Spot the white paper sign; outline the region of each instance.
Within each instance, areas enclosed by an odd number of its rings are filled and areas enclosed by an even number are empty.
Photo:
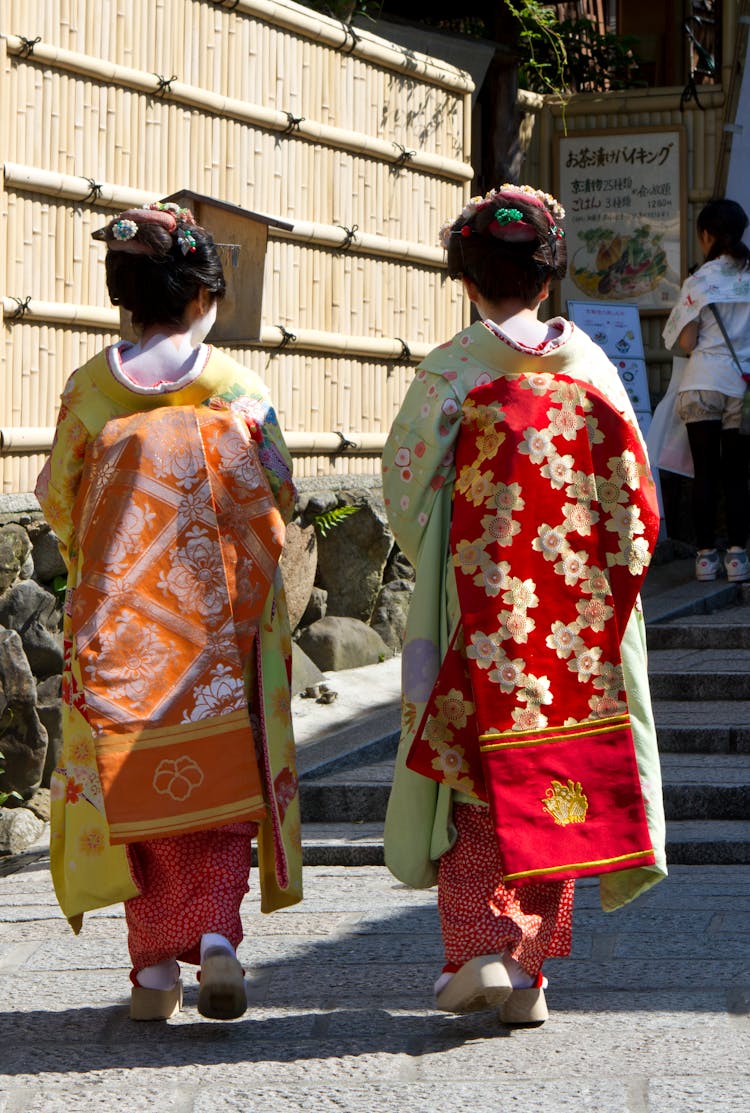
[[[675,304],[680,285],[681,263],[682,129],[644,129],[640,131],[584,132],[560,136],[558,150],[558,197],[566,211],[568,274],[562,283],[562,300],[577,298],[602,302],[634,301],[641,309],[664,310]]]

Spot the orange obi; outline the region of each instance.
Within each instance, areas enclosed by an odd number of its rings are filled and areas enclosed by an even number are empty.
[[[275,573],[286,532],[245,423],[234,413],[182,405],[110,420],[89,448],[73,516],[81,553],[79,582],[74,588],[71,609],[74,641],[83,685],[82,712],[91,726],[112,844],[125,843],[216,827],[226,823],[263,818],[265,804],[248,707],[244,672],[257,638],[257,628]]]
[[[635,430],[597,390],[567,377],[543,374],[500,379],[472,391],[466,398],[456,454],[456,479],[450,541],[461,615],[406,763],[413,770],[490,803],[506,882],[559,880],[654,864],[631,730],[619,646],[646,570],[658,529],[658,513],[648,463]]]

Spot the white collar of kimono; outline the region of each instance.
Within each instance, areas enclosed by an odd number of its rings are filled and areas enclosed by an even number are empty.
[[[571,339],[573,332],[573,326],[571,322],[561,317],[555,317],[546,322],[547,326],[559,330],[557,335],[549,339],[539,346],[528,345],[515,338],[490,319],[485,319],[483,323],[502,340],[512,348],[522,353],[534,355],[546,354],[560,347]]]
[[[128,341],[120,340],[107,349],[107,361],[110,372],[118,383],[130,391],[147,396],[179,391],[193,383],[203,372],[210,356],[211,347],[203,344],[192,350],[187,359],[183,358],[177,365],[172,357],[168,339],[159,337],[154,345],[149,345],[148,350],[135,356],[132,371],[136,372],[136,365],[142,362],[144,355],[148,354],[148,374],[141,383],[123,368],[123,355],[133,347]],[[141,370],[147,370],[145,364]]]

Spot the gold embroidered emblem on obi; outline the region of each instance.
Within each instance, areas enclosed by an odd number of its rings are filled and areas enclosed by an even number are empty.
[[[588,800],[583,792],[581,783],[568,779],[566,786],[559,781],[553,780],[542,801],[543,807],[558,825],[566,826],[572,823],[581,823],[585,822],[588,805]]]

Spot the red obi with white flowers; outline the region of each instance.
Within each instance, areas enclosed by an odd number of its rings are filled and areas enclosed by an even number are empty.
[[[416,771],[490,803],[507,882],[556,880],[654,864],[630,727],[619,645],[647,569],[659,522],[654,484],[637,431],[596,389],[568,377],[536,374],[500,378],[471,392],[465,400],[457,450],[451,542],[461,616],[406,763]]]

